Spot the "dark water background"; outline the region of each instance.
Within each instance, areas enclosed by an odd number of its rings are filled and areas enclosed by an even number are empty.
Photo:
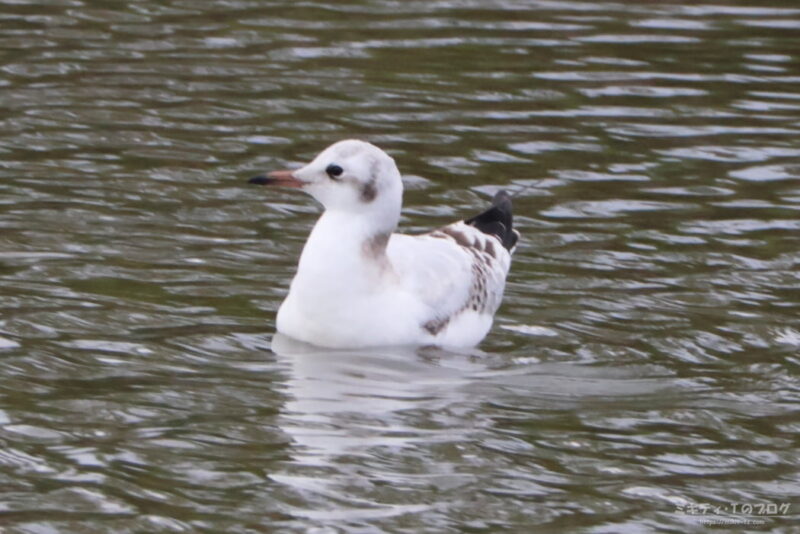
[[[711,519],[735,521],[722,530],[794,532],[800,510],[800,379],[800,4],[791,0],[696,2],[484,0],[299,2],[151,0],[142,2],[17,0],[0,4],[0,527],[2,533],[260,532],[705,532]],[[333,141],[347,137],[367,138],[393,154],[406,178],[405,231],[423,230],[476,212],[499,186],[516,192],[517,225],[524,235],[494,329],[479,349],[460,354],[438,350],[345,352],[305,351],[273,339],[274,317],[318,208],[302,195],[247,187],[243,181],[255,172],[300,164]],[[789,507],[764,518],[770,504]]]

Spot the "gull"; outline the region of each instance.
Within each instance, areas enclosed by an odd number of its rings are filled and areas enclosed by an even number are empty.
[[[473,347],[488,334],[502,298],[506,278],[519,233],[513,229],[510,197],[504,190],[496,194],[490,208],[476,216],[418,235],[395,233],[401,213],[403,187],[401,175],[393,159],[381,149],[365,141],[350,139],[334,143],[301,169],[270,172],[250,179],[249,183],[300,189],[315,199],[325,208],[305,243],[290,289],[277,314],[276,327],[279,333],[316,346],[341,349],[407,345],[433,345],[445,347]]]

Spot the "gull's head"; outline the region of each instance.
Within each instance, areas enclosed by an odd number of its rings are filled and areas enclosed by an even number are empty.
[[[312,161],[300,169],[294,170],[275,171],[252,178],[249,183],[281,186],[302,189],[319,201],[328,210],[360,212],[395,210],[399,213],[402,191],[402,180],[394,160],[382,150],[370,143],[358,140],[343,140],[328,147]]]

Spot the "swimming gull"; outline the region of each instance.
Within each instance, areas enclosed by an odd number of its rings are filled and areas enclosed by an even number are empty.
[[[418,235],[394,234],[400,217],[403,187],[401,176],[393,159],[378,147],[360,140],[344,140],[331,145],[305,166],[296,170],[275,171],[249,179],[250,183],[302,189],[321,203],[325,210],[313,228],[303,249],[288,295],[280,307],[276,322],[277,332],[314,345],[335,348],[355,348],[396,345],[430,345],[467,347],[477,345],[490,330],[495,312],[500,304],[511,259],[519,234],[512,227],[511,200],[503,190],[495,196],[491,207],[477,216]]]

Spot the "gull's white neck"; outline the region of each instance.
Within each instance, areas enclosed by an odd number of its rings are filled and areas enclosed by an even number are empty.
[[[331,288],[339,288],[344,292],[362,289],[367,290],[378,283],[392,272],[386,255],[386,247],[389,237],[396,227],[400,214],[371,211],[357,213],[334,210],[326,210],[316,223],[306,243],[300,259],[296,280],[304,285]]]

